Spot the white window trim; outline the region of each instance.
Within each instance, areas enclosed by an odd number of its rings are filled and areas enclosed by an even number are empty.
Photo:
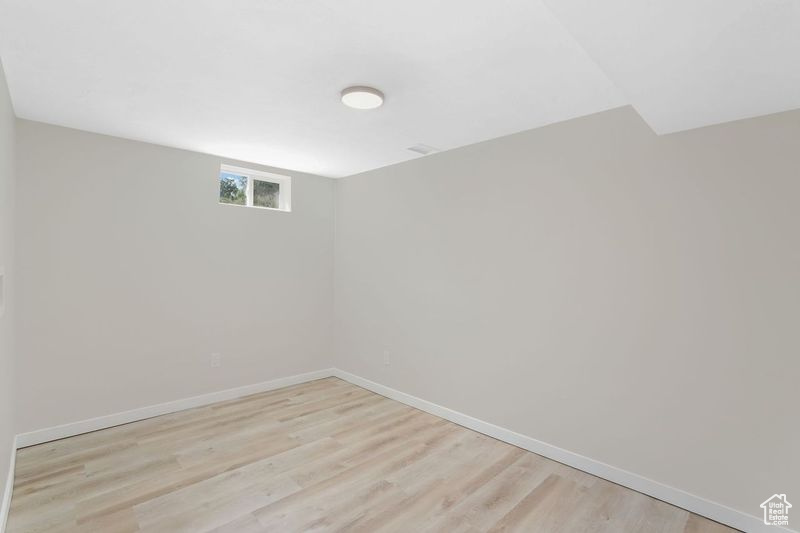
[[[291,212],[291,177],[262,171],[229,165],[222,164],[219,171],[243,176],[247,178],[246,191],[246,207],[276,211]],[[280,188],[279,197],[279,207],[277,208],[258,206],[253,205],[253,179],[279,184]],[[228,204],[220,202],[221,205],[238,205],[236,204]]]

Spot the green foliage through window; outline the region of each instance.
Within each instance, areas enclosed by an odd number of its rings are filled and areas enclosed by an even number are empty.
[[[220,203],[240,205],[246,205],[246,200],[247,177],[224,172],[220,172],[220,190],[219,199]]]
[[[280,184],[271,182],[258,180],[253,179],[253,205],[258,207],[279,208],[279,200]]]

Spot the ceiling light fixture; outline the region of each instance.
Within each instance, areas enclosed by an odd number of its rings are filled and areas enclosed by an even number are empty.
[[[344,89],[341,93],[341,102],[351,108],[360,109],[374,109],[379,107],[383,104],[384,96],[382,92],[375,88],[363,86],[354,86]]]

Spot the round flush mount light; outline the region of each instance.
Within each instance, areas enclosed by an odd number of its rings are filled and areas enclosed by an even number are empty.
[[[344,89],[341,93],[341,99],[343,104],[349,107],[357,109],[374,109],[379,107],[383,104],[384,96],[382,92],[375,88],[363,86],[354,86]]]

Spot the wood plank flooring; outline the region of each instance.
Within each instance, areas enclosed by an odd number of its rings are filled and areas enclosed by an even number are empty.
[[[477,532],[485,531],[718,533],[733,530],[688,512],[409,407],[334,378],[330,378],[77,436],[20,450],[7,533],[242,532],[346,531]]]

